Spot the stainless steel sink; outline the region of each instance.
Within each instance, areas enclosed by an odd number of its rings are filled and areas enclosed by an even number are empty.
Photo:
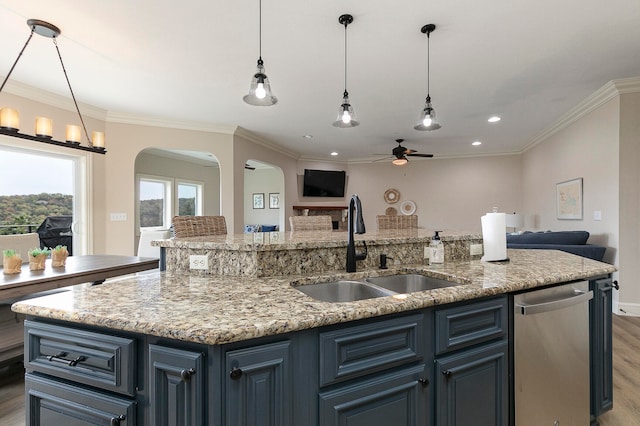
[[[416,292],[460,285],[459,283],[452,282],[418,274],[405,274],[401,275],[397,275],[366,278],[365,281],[391,291],[402,294]]]
[[[341,281],[323,283],[306,285],[295,287],[300,291],[317,300],[328,302],[347,302],[387,296],[395,294],[393,292],[371,285],[361,281],[352,281],[345,280]]]

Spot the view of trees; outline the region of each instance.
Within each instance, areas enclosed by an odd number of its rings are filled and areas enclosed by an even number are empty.
[[[15,225],[33,225],[32,232],[34,232],[47,216],[51,216],[72,215],[72,205],[73,199],[72,195],[40,193],[40,194],[0,196],[0,235],[3,235],[27,232],[28,228],[24,226],[12,226]]]

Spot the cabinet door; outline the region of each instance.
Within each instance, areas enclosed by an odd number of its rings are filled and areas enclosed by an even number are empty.
[[[204,357],[203,353],[181,350],[155,345],[149,345],[149,392],[151,420],[151,424],[155,426],[165,426],[173,425],[177,426],[200,425],[204,424],[205,415],[204,411],[205,393],[204,383],[206,375],[204,369]]]
[[[226,417],[225,424],[231,426],[245,425],[284,426],[292,424],[292,391],[293,387],[291,369],[291,341],[285,341],[247,348],[228,351],[225,356],[226,377],[225,382],[225,407]]]
[[[98,392],[32,374],[25,374],[26,402],[26,424],[30,426],[40,426],[57,425],[74,426],[97,425],[128,426],[136,425],[136,405],[135,401]]]
[[[319,400],[319,426],[328,426],[346,425],[353,426],[413,426],[429,424],[427,417],[429,396],[429,382],[427,378],[425,364],[410,367],[397,372],[381,375],[372,379],[358,381],[352,384],[340,386],[335,390],[320,393]]]
[[[591,413],[595,418],[613,407],[613,377],[612,354],[612,280],[608,278],[599,280],[591,281],[591,288],[595,294],[590,306],[591,352]]]
[[[506,341],[503,341],[469,350],[436,360],[435,378],[436,382],[436,425],[441,426],[490,425],[508,425],[508,345]]]

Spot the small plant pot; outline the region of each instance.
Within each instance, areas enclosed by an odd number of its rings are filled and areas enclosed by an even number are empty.
[[[52,261],[52,267],[64,267],[66,263],[66,260],[68,256],[68,252],[64,251],[64,252],[57,253],[55,251],[51,253]]]
[[[45,266],[46,260],[48,256],[47,254],[38,254],[40,255],[33,256],[29,255],[29,267],[31,271],[41,270],[45,270]]]
[[[18,254],[13,256],[3,256],[3,272],[5,275],[16,274],[20,274],[22,265],[22,259]]]

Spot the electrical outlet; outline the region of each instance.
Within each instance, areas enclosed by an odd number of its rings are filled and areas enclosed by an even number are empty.
[[[471,256],[476,255],[482,255],[483,253],[483,245],[481,244],[471,244],[470,247],[470,254]]]
[[[594,211],[593,214],[593,219],[596,221],[601,221],[602,219],[602,212],[600,211]]]
[[[110,213],[110,220],[113,221],[126,221],[127,219],[127,214],[125,213]]]
[[[190,265],[190,269],[195,270],[207,270],[208,268],[208,259],[207,255],[190,255],[189,257]]]

